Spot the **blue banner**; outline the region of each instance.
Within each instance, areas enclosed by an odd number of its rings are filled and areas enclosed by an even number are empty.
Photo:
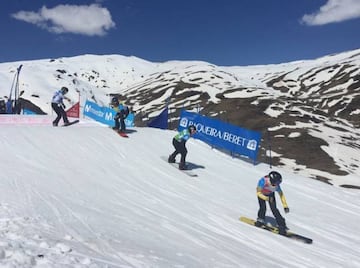
[[[36,113],[30,110],[24,108],[23,110],[23,114],[26,115],[32,115],[36,114]]]
[[[167,129],[168,127],[168,107],[166,107],[161,113],[148,124],[148,127],[158,128],[163,129]]]
[[[9,99],[6,103],[6,113],[8,114],[12,114],[13,112],[13,102]]]
[[[84,107],[84,111],[83,114],[88,117],[93,119],[101,123],[111,126],[111,127],[115,125],[114,118],[116,114],[116,112],[112,109],[108,107],[99,106],[99,105],[93,102],[91,102],[87,100]],[[133,127],[134,125],[134,114],[130,113],[129,114],[125,120],[125,123],[126,127]]]
[[[241,155],[247,156],[256,162],[257,154],[260,144],[261,138],[261,133],[259,132],[249,130],[232,125],[218,120],[205,117],[196,113],[187,112],[183,110],[181,113],[178,130],[181,130],[191,125],[196,125],[197,133],[193,136],[215,147],[222,148]]]

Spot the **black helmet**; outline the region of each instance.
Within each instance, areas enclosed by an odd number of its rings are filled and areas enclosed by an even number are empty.
[[[276,184],[280,184],[282,182],[282,178],[281,174],[275,171],[271,171],[268,176],[269,176],[271,184],[275,185]]]
[[[190,125],[188,128],[188,131],[191,133],[196,132],[196,129],[194,125]]]
[[[62,94],[66,94],[68,92],[68,88],[66,87],[62,87],[61,90]]]
[[[113,97],[111,100],[111,104],[116,105],[120,104],[119,103],[119,101],[117,97]]]

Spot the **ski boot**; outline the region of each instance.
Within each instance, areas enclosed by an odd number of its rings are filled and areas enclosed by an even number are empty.
[[[185,163],[180,163],[179,165],[179,169],[182,170],[186,170],[186,166]]]
[[[286,236],[288,228],[285,226],[278,226],[279,234],[282,235]]]
[[[168,163],[175,163],[175,159],[170,155],[168,158]]]
[[[265,220],[261,218],[257,218],[257,222],[256,220],[255,225],[257,227],[261,227],[265,225]]]

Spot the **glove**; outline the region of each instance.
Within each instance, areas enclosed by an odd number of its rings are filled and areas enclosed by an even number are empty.
[[[274,202],[274,197],[272,196],[270,196],[268,202],[269,200],[269,204],[270,203]]]
[[[284,209],[285,213],[289,213],[290,211],[288,207],[285,207]]]

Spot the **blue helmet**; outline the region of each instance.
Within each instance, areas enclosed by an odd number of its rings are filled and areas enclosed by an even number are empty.
[[[119,101],[117,97],[113,97],[111,101],[112,106],[113,105],[117,105],[115,106],[119,105]]]

